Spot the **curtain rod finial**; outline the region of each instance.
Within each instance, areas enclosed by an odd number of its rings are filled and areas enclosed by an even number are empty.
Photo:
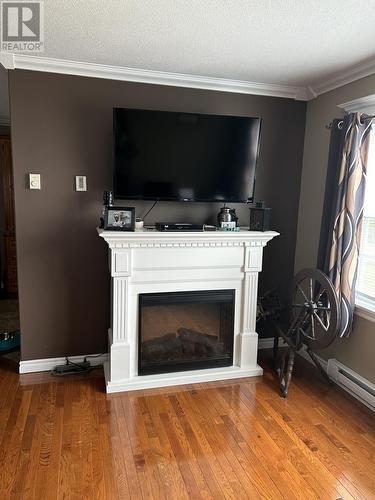
[[[327,130],[331,130],[333,127],[333,121],[331,122],[330,123],[325,125],[325,127]],[[343,127],[343,120],[340,120],[337,124],[337,128],[341,130]]]

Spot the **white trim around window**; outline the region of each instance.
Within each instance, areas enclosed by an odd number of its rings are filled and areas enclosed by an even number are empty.
[[[344,103],[338,105],[338,107],[344,110],[349,113],[352,112],[362,112],[367,114],[371,114],[375,113],[375,94],[373,94]]]
[[[355,301],[356,302],[355,313],[356,315],[373,322],[375,322],[375,299],[357,291]]]

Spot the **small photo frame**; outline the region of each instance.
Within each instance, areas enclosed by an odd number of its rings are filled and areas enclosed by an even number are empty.
[[[135,207],[124,207],[110,206],[106,208],[105,214],[105,218],[104,227],[106,230],[117,231],[135,231]]]

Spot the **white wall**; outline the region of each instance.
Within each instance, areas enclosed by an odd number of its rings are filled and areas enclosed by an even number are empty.
[[[295,266],[296,271],[306,267],[316,267],[320,233],[320,228],[324,198],[330,136],[330,131],[324,127],[334,119],[343,116],[343,111],[336,106],[342,103],[375,93],[375,74],[322,95],[309,102],[307,107],[304,152],[299,209]],[[326,350],[321,353],[324,357],[335,357],[340,361],[375,383],[375,324],[362,318],[356,318],[353,333],[349,339],[339,339]]]

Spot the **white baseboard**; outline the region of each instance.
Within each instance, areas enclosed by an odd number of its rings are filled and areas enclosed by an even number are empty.
[[[258,338],[258,350],[268,349],[272,349],[274,344],[274,338],[272,337],[268,338]]]
[[[40,372],[53,370],[57,365],[65,364],[66,357],[59,357],[57,358],[51,358],[20,361],[19,366],[19,374]],[[103,354],[97,355],[92,355],[68,356],[69,360],[75,363],[82,362],[86,356],[88,361],[94,366],[103,364],[104,362],[108,361],[108,354],[107,353]]]
[[[272,337],[268,338],[258,338],[258,350],[269,349],[273,349],[274,343],[274,338]],[[280,348],[286,346],[286,345],[285,341],[281,338],[279,338],[279,346]]]
[[[258,338],[258,350],[268,349],[272,349],[274,344],[274,337],[268,338]],[[296,353],[311,363],[314,364],[311,358],[306,351],[305,347]],[[328,362],[319,356],[315,354],[316,357],[321,364],[324,370],[327,371],[328,369]],[[279,347],[281,348],[287,345],[285,341],[281,338],[279,338]]]
[[[66,359],[65,357],[58,357],[56,358],[50,358],[20,361],[19,366],[19,374],[49,371],[59,365],[64,364]],[[273,348],[273,338],[258,338],[258,350]],[[102,364],[108,360],[108,353],[95,357],[88,358],[91,364],[94,365]],[[74,362],[83,362],[85,355],[80,356],[69,356],[69,359]],[[280,348],[285,343],[280,339]]]

